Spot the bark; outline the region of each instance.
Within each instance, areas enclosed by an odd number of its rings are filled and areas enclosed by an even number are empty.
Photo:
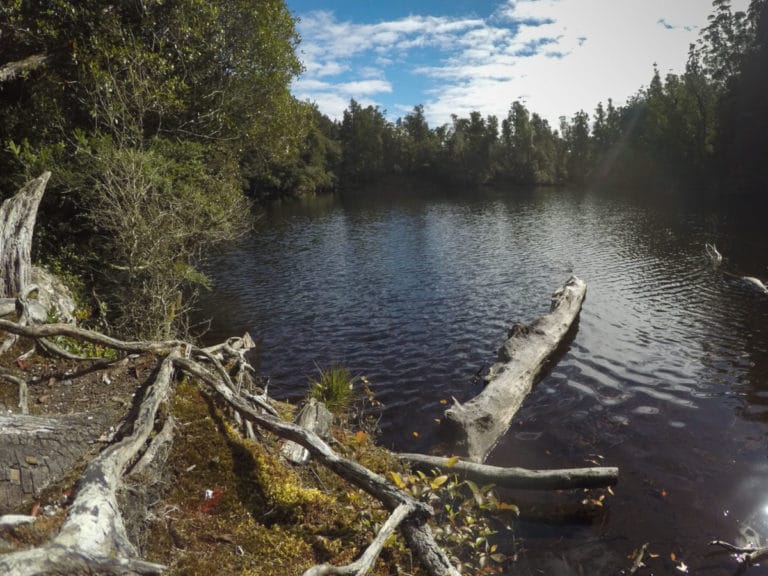
[[[100,453],[87,467],[82,477],[79,488],[62,527],[56,537],[44,546],[0,556],[0,570],[3,574],[23,576],[32,574],[61,573],[65,570],[77,573],[85,570],[91,572],[157,574],[164,570],[163,566],[146,563],[136,558],[136,549],[128,538],[124,522],[118,506],[117,493],[128,466],[143,449],[154,427],[155,418],[160,407],[167,399],[171,386],[175,352],[168,355],[163,362],[152,386],[150,386],[134,420],[132,432]]]
[[[768,557],[768,546],[758,547],[742,547],[734,545],[725,541],[718,540],[714,540],[709,543],[712,546],[718,546],[735,554],[737,561],[747,567],[748,567]],[[740,570],[737,574],[741,574]]]
[[[0,297],[6,298],[20,295],[30,282],[31,272],[31,250],[34,228],[38,207],[51,173],[47,172],[28,183],[14,196],[6,200],[0,207]]]
[[[238,396],[215,375],[190,359],[179,358],[174,362],[178,368],[208,384],[227,403],[243,416],[258,426],[285,439],[291,440],[306,448],[317,461],[343,478],[362,489],[383,503],[390,511],[402,504],[408,504],[414,511],[402,525],[401,529],[411,549],[431,576],[459,576],[459,572],[453,566],[445,553],[436,543],[426,520],[432,513],[430,507],[414,499],[379,475],[374,473],[358,463],[345,459],[334,452],[318,435],[299,426],[285,422],[274,416],[262,413],[249,404],[246,400]]]
[[[11,512],[34,499],[52,482],[57,480],[74,467],[92,447],[103,431],[103,424],[94,419],[89,420],[85,415],[52,417],[11,415],[0,415],[0,514]]]
[[[331,434],[331,426],[333,422],[333,416],[327,409],[323,403],[319,402],[313,397],[303,406],[296,419],[296,424],[306,429],[314,432],[324,440],[329,441]],[[289,441],[283,447],[281,452],[286,459],[292,463],[298,465],[304,465],[309,461],[310,457],[308,450],[295,442]]]
[[[357,561],[349,565],[338,567],[326,564],[315,566],[305,572],[302,576],[365,576],[373,567],[387,540],[401,524],[413,511],[407,504],[401,504],[392,513],[371,544]]]
[[[476,462],[482,462],[501,436],[505,433],[512,419],[550,358],[558,349],[578,317],[586,292],[586,284],[574,276],[552,295],[550,313],[540,318],[528,326],[515,325],[499,352],[498,362],[491,367],[486,378],[488,383],[482,392],[464,405],[457,402],[445,412],[444,423],[455,436],[457,452]]]
[[[400,460],[422,469],[430,469],[437,468],[448,474],[454,474],[476,482],[481,485],[492,484],[497,487],[512,489],[539,490],[555,490],[581,488],[596,488],[614,485],[618,482],[618,467],[602,467],[547,470],[531,470],[520,468],[492,466],[459,460],[419,454],[409,454],[405,453],[396,455]]]
[[[0,83],[9,81],[14,79],[21,74],[34,70],[44,65],[50,58],[44,54],[35,54],[21,60],[7,63],[0,67]]]

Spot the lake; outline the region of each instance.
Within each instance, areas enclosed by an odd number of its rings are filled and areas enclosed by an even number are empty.
[[[463,402],[482,390],[477,373],[492,363],[511,323],[530,321],[547,312],[551,293],[573,273],[587,282],[587,294],[575,336],[558,362],[534,388],[510,429],[488,459],[491,464],[539,468],[579,467],[596,464],[620,466],[620,481],[612,496],[603,490],[590,493],[510,493],[503,496],[521,505],[522,519],[499,534],[506,551],[518,553],[514,574],[580,575],[620,573],[632,564],[627,555],[647,541],[653,557],[643,573],[674,574],[681,560],[692,574],[733,575],[737,567],[734,559],[706,546],[714,537],[740,544],[768,537],[768,298],[745,287],[736,276],[768,277],[768,228],[762,220],[767,211],[740,198],[720,203],[649,199],[604,191],[543,189],[414,195],[411,190],[383,190],[341,199],[325,198],[274,207],[261,216],[251,235],[207,263],[216,288],[202,297],[200,317],[214,316],[207,338],[214,340],[248,331],[260,342],[259,369],[271,377],[270,394],[298,400],[319,368],[338,362],[367,377],[378,399],[384,403],[381,443],[400,451],[430,451],[441,441],[437,422],[453,396]],[[715,242],[726,259],[715,271],[704,256],[704,243]],[[605,496],[602,507],[583,507],[581,499]],[[749,575],[768,574],[768,567],[752,567]]]

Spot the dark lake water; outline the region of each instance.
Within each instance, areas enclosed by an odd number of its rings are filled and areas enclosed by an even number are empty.
[[[582,493],[517,493],[505,495],[521,505],[524,517],[502,539],[518,552],[515,575],[617,575],[632,564],[626,556],[646,541],[656,555],[643,574],[682,574],[675,569],[682,559],[692,575],[735,575],[735,560],[706,546],[714,537],[742,544],[751,539],[763,544],[768,534],[768,297],[744,288],[733,274],[768,277],[768,228],[763,220],[767,210],[738,199],[722,205],[640,201],[604,191],[535,190],[415,198],[393,193],[337,200],[325,199],[272,209],[260,219],[253,234],[209,264],[216,288],[202,299],[202,316],[214,316],[208,337],[215,339],[248,331],[261,342],[260,371],[271,376],[271,395],[290,398],[302,397],[318,367],[340,362],[369,379],[377,396],[384,404],[382,443],[401,451],[428,451],[440,441],[436,422],[452,396],[464,401],[481,391],[475,374],[492,361],[512,322],[528,322],[547,312],[550,294],[573,273],[587,282],[588,289],[576,336],[555,367],[538,383],[488,462],[500,465],[535,467],[585,466],[591,461],[620,466],[620,483],[598,511],[586,514],[581,506]],[[726,260],[715,272],[703,256],[704,242],[716,242]],[[768,567],[753,567],[748,574],[768,574]]]

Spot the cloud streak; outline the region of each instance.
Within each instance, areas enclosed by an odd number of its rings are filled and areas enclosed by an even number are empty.
[[[570,115],[580,109],[591,111],[598,101],[611,97],[620,102],[649,81],[654,62],[662,72],[683,69],[689,43],[694,42],[710,11],[710,0],[690,0],[684,3],[659,0],[509,0],[500,3],[489,17],[450,18],[438,15],[410,15],[397,19],[375,23],[339,21],[331,11],[318,11],[301,15],[299,31],[303,39],[300,51],[307,73],[293,86],[296,96],[316,101],[322,111],[337,119],[351,98],[386,108],[388,104],[398,111],[422,102],[432,125],[447,122],[453,112],[463,116],[474,110],[503,117],[513,101],[525,95],[527,106],[556,124],[559,115]],[[740,9],[748,0],[735,0],[733,9]]]

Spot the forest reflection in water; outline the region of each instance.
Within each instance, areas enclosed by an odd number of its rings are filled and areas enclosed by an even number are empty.
[[[427,451],[440,441],[436,422],[452,396],[465,401],[479,391],[478,370],[492,362],[511,322],[527,322],[547,311],[550,293],[573,272],[587,282],[588,290],[577,333],[562,359],[536,387],[488,461],[496,464],[532,467],[584,466],[593,461],[621,467],[620,484],[599,509],[585,514],[582,494],[509,494],[525,512],[513,530],[520,574],[614,574],[628,565],[627,555],[646,541],[659,557],[649,562],[654,574],[674,573],[681,559],[694,574],[733,574],[734,559],[706,548],[713,537],[743,543],[747,537],[768,539],[768,298],[744,287],[737,275],[768,276],[768,235],[760,216],[766,212],[739,198],[720,205],[669,201],[654,204],[602,191],[532,190],[420,196],[389,193],[273,207],[258,223],[254,233],[235,248],[212,259],[208,266],[216,288],[201,301],[201,317],[213,316],[211,339],[247,330],[261,341],[260,370],[272,377],[272,394],[292,398],[302,397],[317,366],[339,361],[368,378],[385,406],[382,442],[399,450]],[[726,257],[721,269],[714,271],[702,253],[705,242],[715,242]],[[768,568],[754,567],[750,574],[768,574]]]

